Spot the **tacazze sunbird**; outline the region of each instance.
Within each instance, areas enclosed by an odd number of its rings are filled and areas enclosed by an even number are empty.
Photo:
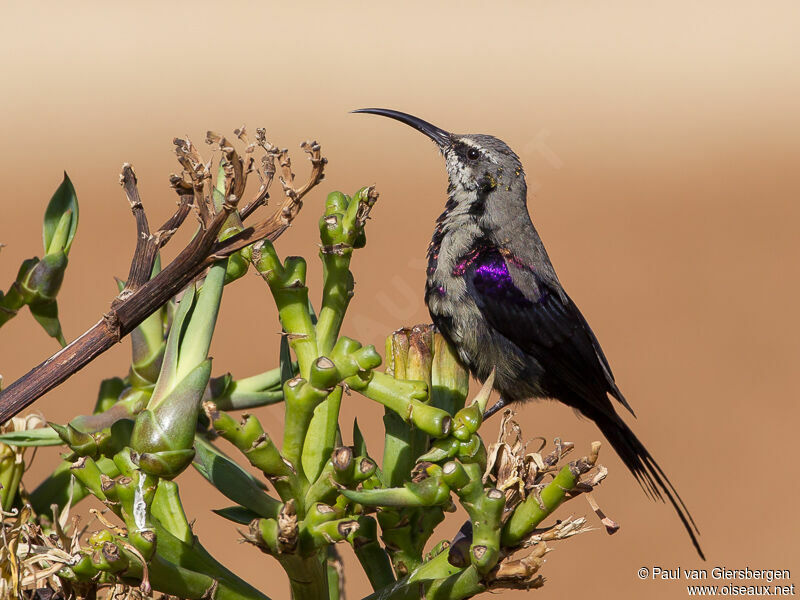
[[[501,398],[488,412],[486,417],[508,404],[538,398],[552,398],[566,404],[594,422],[649,496],[670,501],[701,557],[705,558],[697,540],[697,527],[672,483],[647,449],[616,412],[611,397],[635,414],[619,389],[599,343],[580,311],[564,290],[528,213],[526,180],[520,159],[503,141],[486,134],[453,134],[414,116],[388,109],[368,108],[355,111],[388,117],[409,125],[434,140],[445,159],[449,182],[445,209],[437,221],[429,248],[425,299],[434,324],[456,350],[461,360],[481,382],[495,370],[494,386]]]

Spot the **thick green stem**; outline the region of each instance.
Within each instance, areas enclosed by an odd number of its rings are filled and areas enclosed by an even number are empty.
[[[215,378],[211,380],[212,400],[220,410],[242,410],[271,404],[283,401],[283,392],[281,386],[281,368],[278,367],[269,371],[256,375],[238,380],[232,380],[230,375]],[[296,375],[298,371],[297,363],[292,363],[292,374]]]
[[[185,520],[175,489],[169,489],[173,484],[161,481],[161,485],[167,484],[166,488],[158,490],[156,497],[162,505],[150,512],[147,525],[153,528],[157,542],[157,556],[168,563],[185,570],[203,574],[218,580],[220,592],[224,589],[224,594],[215,598],[248,599],[268,599],[266,597],[226,568],[210,555],[191,532]],[[122,472],[129,475],[145,476],[135,470],[135,465],[126,463],[127,458],[120,452],[117,463],[102,458],[96,462],[86,458],[73,465],[72,471],[93,494],[101,500],[113,500],[108,506],[119,516],[127,521],[131,519],[131,504],[135,499],[137,485],[132,481],[104,479],[98,475],[97,470],[107,477]],[[159,520],[159,515],[169,520],[167,526]],[[133,534],[136,523],[129,523],[129,529]],[[145,504],[149,494],[143,485]]]
[[[281,367],[276,367],[268,371],[232,382],[236,390],[243,392],[254,392],[266,390],[280,386],[281,380]],[[296,369],[296,363],[292,366]]]
[[[288,575],[293,600],[326,600],[329,596],[328,585],[327,562],[324,556],[317,553],[311,556],[306,557],[295,554],[278,554],[277,558]]]
[[[309,309],[308,290],[305,284],[306,274],[306,261],[301,257],[288,257],[282,265],[271,242],[265,242],[253,253],[256,268],[268,284],[279,312],[279,318],[284,330],[290,339],[290,344],[298,359],[300,376],[308,379],[312,362],[319,356],[315,329]]]
[[[285,384],[284,391],[286,410],[286,418],[284,430],[283,457],[293,466],[299,478],[306,480],[302,463],[302,450],[315,407],[328,395],[329,390],[315,388],[311,383],[296,377]]]
[[[322,354],[328,354],[336,342],[348,305],[353,294],[354,282],[349,267],[354,249],[364,246],[366,240],[364,230],[365,223],[370,210],[378,198],[373,187],[366,187],[361,189],[351,198],[339,192],[333,192],[327,196],[325,213],[319,223],[321,244],[320,253],[324,271],[324,287],[317,329],[319,349]]]
[[[396,486],[405,481],[413,465],[429,446],[428,435],[437,438],[445,438],[450,431],[453,411],[463,405],[468,386],[467,374],[441,336],[433,334],[431,326],[418,326],[398,330],[386,339],[386,374],[374,373],[367,385],[358,390],[366,396],[383,404],[388,409],[384,419],[386,435],[382,476],[386,485]]]
[[[319,355],[316,342],[313,324],[308,308],[308,288],[302,288],[285,288],[275,291],[275,300],[279,310],[279,317],[284,329],[289,337],[290,346],[296,354],[301,376],[307,377],[312,363]]]
[[[191,527],[186,516],[180,499],[178,487],[175,482],[162,479],[158,481],[158,485],[151,509],[153,516],[158,519],[165,528],[177,538],[186,543],[191,543],[193,538]]]
[[[515,509],[503,528],[501,540],[504,547],[513,547],[519,543],[565,500],[567,492],[575,487],[579,477],[579,471],[570,465],[565,465],[552,482],[545,487],[538,496],[534,494],[529,495],[527,499]]]
[[[403,487],[386,488],[367,490],[341,490],[340,493],[352,501],[366,506],[385,507],[422,507],[439,506],[447,504],[450,499],[450,490],[439,476],[432,476],[417,482],[406,482]]]
[[[431,405],[440,408],[453,415],[463,407],[469,390],[469,373],[461,363],[451,347],[440,333],[433,333],[433,360],[431,378]]]
[[[303,485],[291,468],[285,463],[279,451],[272,440],[264,431],[258,419],[252,415],[245,415],[239,423],[226,413],[206,405],[206,411],[214,427],[219,435],[235,445],[245,456],[251,464],[262,471],[270,480],[283,501],[298,497],[302,493]],[[210,449],[214,447],[204,440],[196,440],[196,444]]]
[[[392,373],[395,379],[403,379],[413,381],[420,381],[425,384],[427,393],[424,398],[420,398],[417,405],[411,405],[406,409],[413,423],[413,413],[425,411],[422,407],[430,405],[431,375],[431,370],[433,358],[432,349],[433,344],[432,327],[428,326],[416,326],[412,328],[405,328],[397,331],[391,336],[393,361],[392,366]],[[424,427],[406,427],[406,432],[403,440],[408,444],[407,454],[412,463],[428,449],[429,438]],[[449,415],[446,420],[443,414],[439,414],[442,423],[449,423]],[[393,426],[394,432],[399,429]]]
[[[404,410],[403,404],[389,405],[383,402],[385,408],[384,421],[385,437],[382,477],[385,486],[396,487],[402,484],[409,476],[415,460],[410,443],[411,431],[407,421],[397,409]],[[394,378],[395,382],[391,384],[397,392],[401,392],[401,388],[415,385],[414,400],[424,400],[428,398],[428,388],[423,389],[421,385],[401,382],[405,376],[409,339],[407,335],[402,335],[402,329],[387,337],[385,345],[386,375]],[[380,378],[373,386],[373,395],[381,391]],[[410,389],[407,397],[411,398]],[[385,381],[386,386],[391,382]]]
[[[333,347],[337,338],[350,300],[353,294],[354,283],[352,274],[349,269],[350,255],[341,255],[326,253],[321,253],[324,270],[324,281],[323,298],[316,328],[320,353],[327,354]]]
[[[395,579],[387,552],[379,543],[377,537],[377,524],[373,518],[365,516],[359,519],[359,529],[352,542],[354,551],[363,569],[369,580],[373,590],[377,591],[394,583]]]
[[[230,393],[218,398],[214,398],[214,401],[221,410],[247,410],[282,402],[284,398],[282,390],[279,388],[253,392],[234,390]]]
[[[409,433],[409,426],[398,414],[387,409],[383,419],[385,434],[384,450],[381,475],[384,486],[397,487],[409,478],[414,462],[411,452],[411,447],[408,441]]]
[[[445,437],[450,431],[452,419],[448,413],[441,409],[429,405],[421,400],[427,398],[427,388],[423,382],[396,380],[382,372],[374,372],[372,378],[367,385],[358,391],[367,397],[382,404],[400,416],[402,420],[412,423],[422,431],[434,437]]]
[[[328,545],[327,550],[328,556],[326,564],[328,579],[329,600],[343,600],[344,596],[343,590],[344,588],[344,574],[342,570],[342,561],[338,554],[334,545]]]
[[[453,461],[443,465],[443,478],[456,493],[469,516],[472,524],[472,541],[470,547],[470,561],[482,575],[488,573],[497,563],[500,557],[500,537],[502,512],[505,505],[505,496],[501,491],[492,488],[485,490],[482,480],[483,470],[480,465],[473,463],[463,465]]]
[[[407,575],[422,564],[424,549],[436,526],[444,520],[444,513],[441,506],[422,508],[402,508],[398,510],[383,510],[378,513],[378,520],[381,526],[381,536],[385,544],[395,570],[399,576]]]
[[[206,574],[224,583],[227,588],[235,591],[243,598],[267,598],[221,564],[209,554],[207,550],[200,544],[196,537],[192,536],[191,542],[187,543],[174,536],[162,525],[158,519],[154,518],[153,523],[157,536],[159,554],[175,564],[187,569]]]

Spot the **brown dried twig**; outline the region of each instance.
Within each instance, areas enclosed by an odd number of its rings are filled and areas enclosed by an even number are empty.
[[[279,150],[267,141],[263,129],[258,129],[256,142],[247,146],[245,153],[251,155],[259,148],[263,154],[260,164],[250,155],[245,160],[225,138],[212,133],[207,134],[208,143],[217,143],[222,153],[225,178],[224,197],[219,208],[215,207],[212,197],[211,160],[205,163],[190,139],[174,139],[176,155],[183,169],[182,176],[172,175],[169,180],[180,199],[175,214],[151,235],[139,193],[135,173],[129,164],[124,164],[120,180],[137,224],[137,242],[125,288],[112,300],[109,312],[82,335],[0,392],[0,423],[5,422],[117,343],[216,261],[261,240],[274,241],[287,229],[302,207],[302,198],[323,179],[326,161],[318,143],[307,141],[301,145],[311,161],[311,173],[306,183],[296,189],[287,150]],[[272,215],[251,225],[244,225],[242,230],[222,241],[217,240],[222,228],[231,216],[236,214],[236,207],[244,192],[248,173],[256,171],[261,184],[254,198],[239,215],[243,221],[269,198],[268,190],[274,178],[276,158],[281,166],[282,174],[280,181],[286,198]],[[193,207],[197,213],[202,228],[173,261],[154,277],[150,278],[157,253],[172,237]],[[241,141],[247,141],[243,127],[235,133]]]
[[[302,198],[324,178],[324,168],[327,161],[321,154],[320,146],[315,142],[304,142],[301,146],[308,155],[312,165],[312,171],[307,182],[299,188],[295,189],[282,180],[286,197],[278,209],[270,217],[256,225],[248,227],[237,234],[217,244],[218,252],[232,253],[260,239],[267,239],[274,240],[288,228],[294,218],[302,207]]]

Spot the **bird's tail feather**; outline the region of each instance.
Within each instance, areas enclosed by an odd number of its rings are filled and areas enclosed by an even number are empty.
[[[702,559],[706,560],[697,538],[699,531],[688,509],[678,493],[664,472],[649,452],[626,424],[617,416],[604,415],[594,420],[611,445],[648,495],[664,501],[664,495],[673,506],[685,528],[696,550]]]

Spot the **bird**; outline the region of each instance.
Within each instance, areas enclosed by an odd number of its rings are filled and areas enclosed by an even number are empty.
[[[534,399],[556,399],[594,422],[646,493],[654,499],[669,500],[702,560],[706,560],[698,540],[699,531],[683,500],[655,459],[616,411],[612,399],[636,416],[618,386],[601,346],[581,312],[563,288],[528,211],[526,178],[520,159],[504,141],[487,134],[453,134],[413,115],[385,108],[366,108],[352,111],[388,117],[412,127],[434,141],[445,160],[448,178],[447,199],[443,213],[438,217],[428,251],[425,298],[433,323],[453,348],[474,377],[483,382],[494,372],[494,388],[501,397],[486,413],[485,418],[507,405]]]

